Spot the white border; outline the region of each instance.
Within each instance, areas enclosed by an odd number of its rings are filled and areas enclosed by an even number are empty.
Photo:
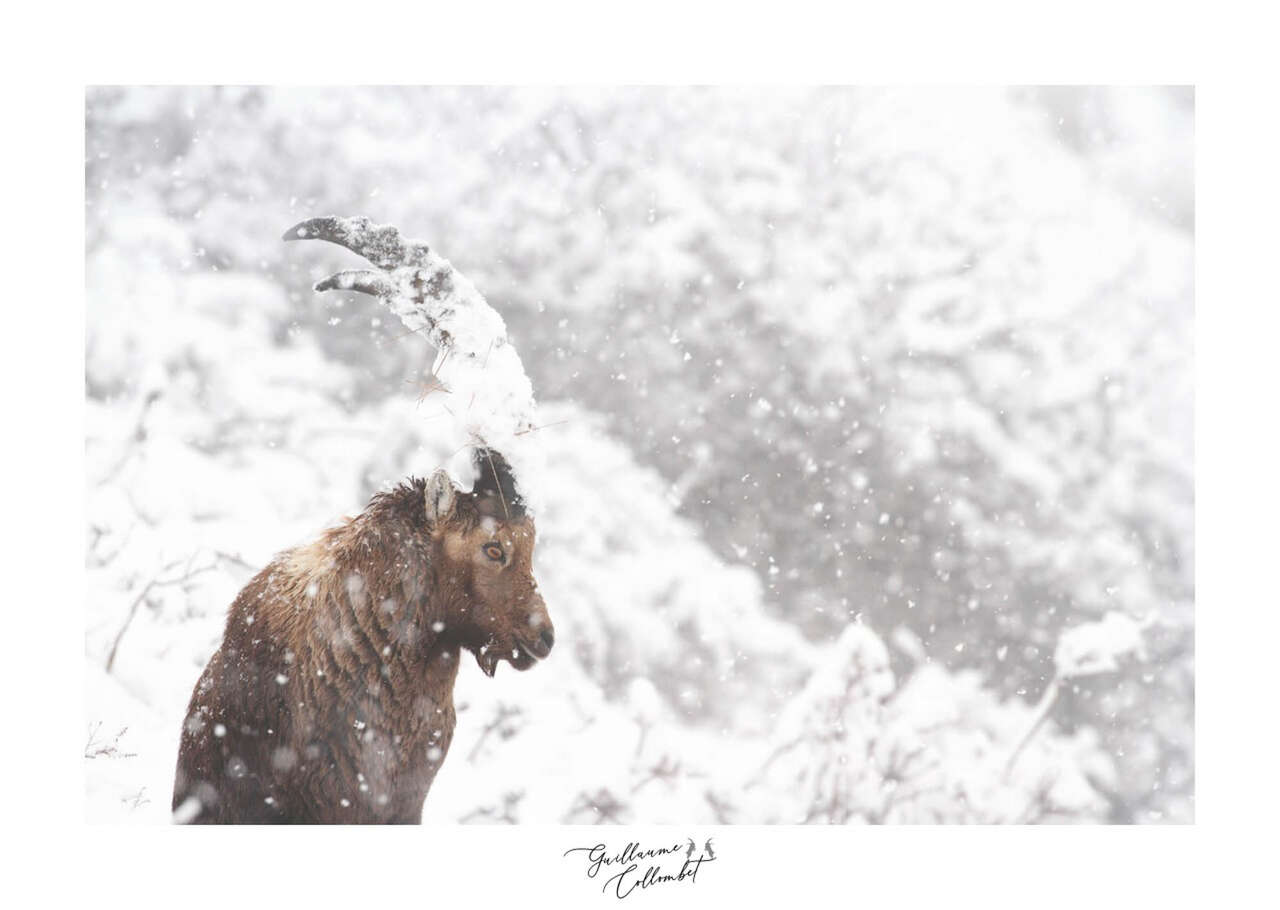
[[[467,17],[434,9],[313,3],[287,7],[232,2],[204,8],[170,3],[101,5],[83,14],[51,9],[48,21],[14,29],[5,150],[10,207],[1,223],[10,263],[5,352],[10,548],[7,576],[5,763],[19,849],[10,873],[83,906],[264,906],[278,902],[407,901],[411,904],[598,906],[603,898],[558,854],[603,830],[568,828],[238,831],[90,828],[82,822],[81,714],[83,513],[83,262],[75,232],[82,224],[83,83],[257,81],[278,83],[425,82],[1162,82],[1197,82],[1198,154],[1198,534],[1199,602],[1198,825],[1163,829],[698,829],[715,837],[721,859],[686,893],[649,891],[628,900],[670,906],[811,899],[851,906],[983,905],[1100,906],[1231,903],[1275,892],[1263,862],[1276,812],[1272,766],[1277,755],[1270,661],[1275,660],[1275,379],[1276,141],[1272,30],[1225,3],[1193,22],[1167,4],[1073,3],[1048,11],[1032,4],[879,4],[875,12],[793,2],[750,16],[744,6],[647,3],[622,11],[600,4],[469,5]],[[603,831],[610,844],[665,839],[671,834],[636,827]]]

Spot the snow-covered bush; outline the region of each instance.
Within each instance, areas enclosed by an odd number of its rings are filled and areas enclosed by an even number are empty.
[[[765,804],[755,811],[768,821],[843,823],[1025,822],[1094,819],[1107,808],[1090,777],[1110,782],[1114,771],[1091,733],[1039,738],[1027,759],[1010,773],[1007,762],[1033,710],[1019,700],[1001,701],[972,670],[952,673],[935,664],[923,664],[896,686],[885,644],[867,628],[852,624],[824,657],[808,683],[781,718],[764,765],[746,791]]]

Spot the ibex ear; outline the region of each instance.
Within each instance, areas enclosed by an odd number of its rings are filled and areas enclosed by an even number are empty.
[[[448,519],[453,514],[456,504],[456,495],[457,489],[447,472],[443,470],[436,470],[427,482],[425,493],[425,511],[428,522],[435,524]]]

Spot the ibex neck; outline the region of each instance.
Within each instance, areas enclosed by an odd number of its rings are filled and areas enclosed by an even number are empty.
[[[319,539],[280,557],[279,583],[290,592],[292,602],[309,606],[296,617],[295,641],[326,658],[323,662],[367,693],[382,692],[400,699],[427,695],[434,699],[450,697],[458,666],[459,651],[442,622],[449,593],[440,590],[431,562],[433,545],[422,518],[422,481],[417,481],[376,496],[361,515],[325,532]]]

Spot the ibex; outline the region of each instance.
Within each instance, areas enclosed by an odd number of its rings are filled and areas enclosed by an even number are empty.
[[[303,546],[279,554],[243,588],[231,606],[222,641],[194,688],[183,727],[173,800],[176,821],[206,823],[419,823],[426,795],[451,743],[455,722],[453,690],[462,651],[470,651],[489,677],[503,659],[521,671],[548,655],[554,642],[553,626],[531,570],[536,531],[506,459],[494,450],[477,446],[472,456],[479,475],[471,493],[460,490],[443,470],[375,495],[364,511]],[[337,219],[314,219],[309,234],[344,243],[387,268],[367,239],[341,233]]]

